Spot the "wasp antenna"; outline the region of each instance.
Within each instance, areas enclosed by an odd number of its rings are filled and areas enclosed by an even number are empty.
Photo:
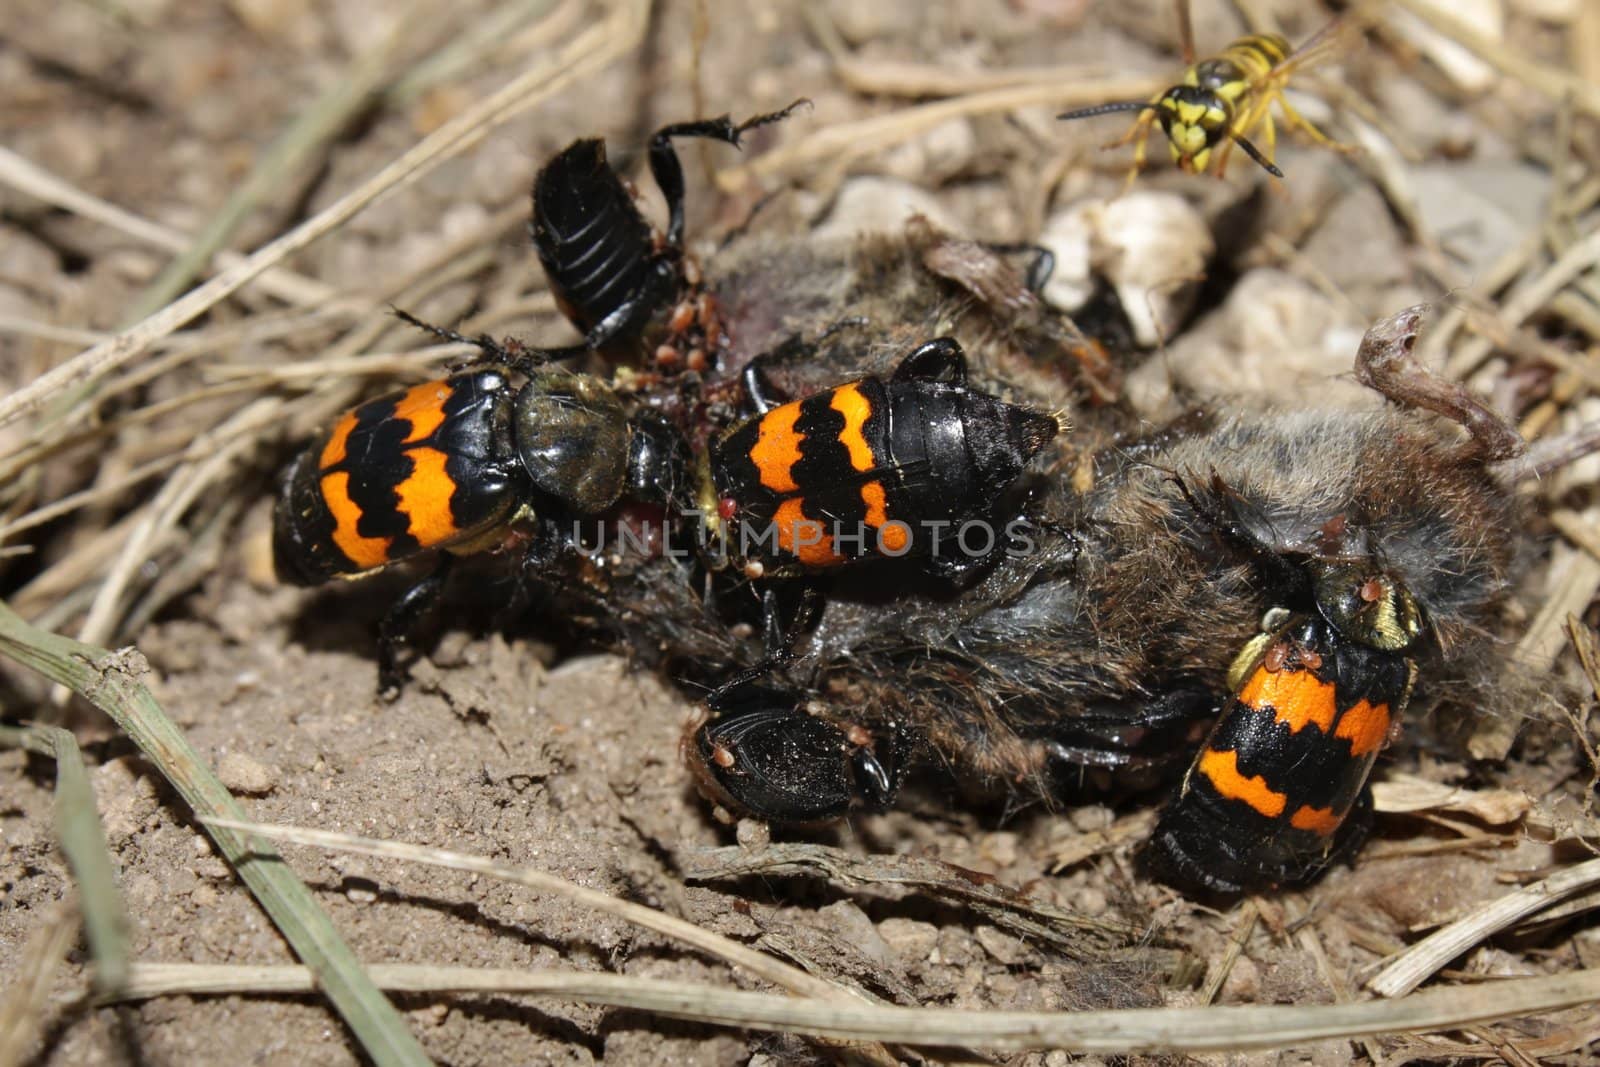
[[[1110,113],[1134,111],[1141,111],[1154,108],[1153,104],[1147,101],[1128,101],[1111,103],[1073,110],[1056,116],[1058,120],[1073,120],[1092,117]]]
[[[1266,159],[1252,143],[1244,137],[1237,134],[1229,134],[1232,138],[1248,156],[1273,176],[1282,179],[1285,175],[1274,163]]]

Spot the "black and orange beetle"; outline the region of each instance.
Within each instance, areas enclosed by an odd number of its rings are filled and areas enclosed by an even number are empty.
[[[904,581],[891,596],[874,568],[857,586],[832,588],[812,630],[784,668],[791,689],[715,692],[710,718],[691,727],[683,748],[704,793],[729,812],[810,824],[888,803],[917,745],[960,774],[969,789],[1053,802],[1083,791],[1087,768],[1100,768],[1128,787],[1152,787],[1190,761],[1197,730],[1218,719],[1144,855],[1147,870],[1191,892],[1224,893],[1308,882],[1360,846],[1370,805],[1367,779],[1412,701],[1493,691],[1487,638],[1513,568],[1514,473],[1497,468],[1522,447],[1512,428],[1464,391],[1407,363],[1420,316],[1414,308],[1372,327],[1363,343],[1356,375],[1402,409],[1354,411],[1298,410],[1187,417],[1157,433],[1093,445],[1084,484],[1052,471],[1021,504],[1036,541],[1031,552],[1002,555],[979,582],[953,589]]]
[[[533,186],[531,236],[559,308],[584,336],[583,348],[605,350],[635,342],[654,314],[673,303],[672,332],[684,353],[671,346],[658,354],[658,364],[681,358],[689,369],[703,370],[707,356],[714,356],[722,329],[711,296],[699,291],[698,271],[683,251],[685,182],[672,139],[679,137],[707,138],[739,147],[743,135],[752,129],[780,121],[808,102],[801,100],[778,112],[759,115],[736,125],[728,117],[663,126],[652,136],[649,147],[650,171],[668,206],[666,232],[658,234],[640,212],[633,195],[608,162],[603,139],[580,139],[558,154],[539,173]]]
[[[753,579],[831,571],[848,563],[875,558],[912,557],[943,578],[957,578],[995,559],[1018,533],[1012,522],[999,527],[996,509],[1038,453],[1062,430],[1057,416],[1009,403],[968,385],[965,352],[948,336],[924,343],[905,356],[888,379],[866,376],[794,402],[773,403],[758,359],[746,369],[746,389],[760,413],[733,427],[710,444],[705,509],[725,548]],[[884,807],[894,796],[907,747],[903,730],[843,726],[809,715],[799,694],[755,685],[758,679],[792,662],[797,636],[823,607],[813,585],[805,585],[797,616],[785,627],[778,622],[776,592],[769,587],[763,597],[767,652],[760,662],[726,680],[706,698],[710,717],[685,742],[685,753],[706,792],[730,810],[755,811],[778,822],[813,823],[839,818],[857,804]]]
[[[450,556],[504,549],[519,542],[542,513],[591,517],[611,507],[626,492],[648,500],[655,486],[670,494],[685,460],[663,435],[672,433],[648,413],[629,418],[615,392],[600,379],[548,364],[546,354],[479,338],[486,361],[451,375],[362,403],[339,418],[326,439],[297,456],[281,477],[274,521],[274,558],[279,577],[303,586],[364,574],[428,551],[443,550],[437,566],[404,594],[381,626],[380,687],[388,693],[399,689],[397,654],[415,623],[437,603]],[[453,341],[468,339],[402,316]]]
[[[953,338],[929,340],[905,356],[888,379],[866,376],[794,402],[773,403],[758,358],[746,370],[746,387],[759,413],[728,430],[710,445],[706,510],[729,552],[752,578],[824,570],[871,557],[912,557],[947,575],[971,569],[1005,547],[1005,531],[995,529],[993,511],[1033,459],[1062,429],[1056,416],[1010,403],[968,385],[965,352]]]
[[[1425,621],[1409,592],[1386,576],[1352,564],[1325,567],[1316,584],[1316,613],[1298,615],[1276,608],[1264,622],[1264,632],[1245,646],[1229,672],[1231,695],[1174,801],[1165,811],[1143,855],[1150,866],[1168,880],[1233,894],[1253,884],[1300,885],[1316,877],[1328,865],[1355,852],[1367,835],[1372,811],[1368,776],[1404,712],[1417,669],[1405,652],[1422,636]]]

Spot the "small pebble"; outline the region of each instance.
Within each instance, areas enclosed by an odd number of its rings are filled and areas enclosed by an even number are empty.
[[[221,757],[217,766],[217,774],[225,786],[232,792],[255,796],[264,795],[276,789],[279,774],[278,770],[241,753],[229,752]]]

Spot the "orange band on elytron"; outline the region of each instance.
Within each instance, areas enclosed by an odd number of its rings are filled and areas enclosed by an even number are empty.
[[[456,537],[460,532],[451,513],[450,502],[456,487],[454,480],[445,471],[447,455],[435,448],[411,448],[407,453],[414,462],[413,472],[396,487],[398,502],[397,509],[408,518],[408,532],[422,548],[435,547]]]
[[[841,564],[846,560],[834,551],[833,543],[821,522],[805,517],[802,508],[802,498],[792,497],[783,501],[776,511],[772,520],[775,525],[779,547],[797,557],[801,562],[813,567],[823,567]]]
[[[345,460],[347,453],[347,445],[348,437],[358,423],[357,414],[352,410],[344,414],[334,428],[319,457],[319,469],[325,470]]]
[[[801,411],[799,403],[790,403],[774,409],[766,414],[759,423],[757,443],[750,449],[749,458],[757,468],[762,486],[777,492],[796,492],[799,488],[792,475],[791,468],[801,459],[801,444],[806,435],[795,430]]]
[[[871,403],[854,382],[835,389],[830,404],[831,408],[843,416],[845,425],[838,435],[838,439],[848,451],[852,467],[859,472],[871,471],[876,466],[876,459],[863,434],[863,428],[871,413]]]
[[[444,405],[454,391],[445,381],[434,381],[417,385],[408,391],[396,402],[393,417],[406,420],[412,424],[412,428],[402,443],[413,443],[429,437],[445,420]]]
[[[366,538],[358,533],[357,524],[362,512],[348,494],[350,475],[343,471],[325,475],[321,480],[322,495],[336,523],[332,538],[341,551],[361,570],[376,568],[388,561],[391,538]]]
[[[1315,725],[1324,733],[1332,732],[1336,710],[1334,684],[1322,681],[1309,671],[1303,669],[1271,671],[1258,667],[1238,694],[1240,702],[1257,710],[1264,711],[1271,707],[1277,721],[1289,726],[1292,732],[1297,732],[1308,725]]]
[[[1297,829],[1310,831],[1323,836],[1331,836],[1339,827],[1344,819],[1335,814],[1331,808],[1318,808],[1307,806],[1301,806],[1291,815],[1290,824]]]
[[[1287,796],[1271,789],[1262,776],[1246,777],[1239,772],[1237,753],[1231,750],[1207,749],[1199,758],[1197,768],[1223,797],[1243,802],[1263,816],[1277,818],[1282,815],[1287,803]]]
[[[1364,699],[1359,701],[1342,715],[1334,732],[1334,736],[1350,741],[1352,757],[1360,757],[1379,750],[1385,743],[1392,723],[1388,704],[1373,705]]]
[[[887,513],[885,491],[881,482],[875,480],[864,484],[861,488],[861,495],[866,506],[865,523],[879,531],[879,539],[884,551],[893,554],[904,552],[910,544],[910,528],[903,522],[890,522]]]

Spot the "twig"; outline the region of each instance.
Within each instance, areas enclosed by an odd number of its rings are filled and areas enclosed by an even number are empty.
[[[1600,858],[1573,866],[1540,882],[1504,896],[1436,932],[1410,948],[1369,982],[1368,987],[1381,996],[1392,997],[1404,995],[1415,989],[1429,976],[1468,949],[1496,933],[1574,894],[1600,885]],[[1600,972],[1581,972],[1599,978]]]

